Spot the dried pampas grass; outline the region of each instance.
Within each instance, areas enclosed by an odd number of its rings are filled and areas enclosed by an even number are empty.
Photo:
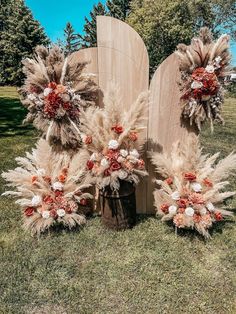
[[[32,122],[36,128],[42,131],[51,145],[54,145],[57,150],[64,149],[76,149],[81,146],[81,140],[79,127],[80,123],[79,117],[81,109],[95,104],[98,88],[93,79],[94,74],[87,74],[83,73],[87,63],[79,61],[76,52],[70,55],[66,58],[58,46],[48,49],[42,46],[37,46],[35,52],[35,56],[32,60],[28,58],[23,61],[23,70],[26,77],[24,85],[20,90],[21,99],[23,104],[29,112],[24,122]]]
[[[129,109],[125,108],[120,97],[119,89],[112,83],[104,98],[104,108],[102,109],[91,107],[81,113],[81,128],[84,133],[84,143],[91,156],[86,164],[88,170],[96,180],[97,185],[101,188],[108,186],[115,190],[119,190],[120,180],[124,180],[135,183],[139,183],[138,175],[147,175],[144,162],[141,158],[139,151],[144,143],[145,139],[145,133],[148,109],[148,94],[143,92]]]
[[[218,121],[223,123],[223,119],[221,116],[221,110],[224,99],[224,93],[225,77],[230,73],[229,66],[231,58],[229,50],[229,36],[225,34],[221,36],[215,41],[213,41],[212,35],[209,29],[205,27],[199,31],[199,36],[193,38],[190,47],[179,43],[176,53],[180,60],[180,70],[182,74],[182,80],[181,89],[185,91],[181,99],[181,103],[183,107],[182,114],[184,118],[189,119],[191,124],[195,123],[199,130],[201,129],[201,124],[210,119],[212,131],[213,129],[213,121]]]
[[[83,211],[83,207],[87,205],[87,199],[91,199],[93,196],[85,191],[91,184],[91,179],[89,175],[85,175],[85,169],[88,156],[85,150],[70,157],[67,153],[55,154],[45,139],[40,139],[32,153],[26,153],[26,157],[16,157],[18,165],[16,169],[3,173],[2,177],[8,182],[7,186],[13,188],[2,194],[6,196],[13,196],[17,198],[16,203],[22,207],[23,213],[24,227],[32,233],[38,235],[48,229],[56,223],[61,223],[71,229],[77,225],[83,225],[86,221]]]
[[[212,156],[202,154],[202,150],[200,146],[198,138],[194,135],[189,135],[187,139],[183,144],[179,142],[173,145],[172,154],[151,153],[151,160],[155,167],[159,178],[156,182],[159,188],[154,191],[155,207],[158,215],[162,216],[162,221],[172,220],[176,228],[191,228],[195,229],[206,238],[210,237],[208,230],[212,226],[215,221],[221,221],[224,217],[232,215],[232,212],[224,209],[223,202],[225,199],[235,195],[235,192],[225,191],[225,187],[230,183],[226,180],[236,172],[236,154],[231,154],[217,163],[216,161],[220,154],[218,153]]]

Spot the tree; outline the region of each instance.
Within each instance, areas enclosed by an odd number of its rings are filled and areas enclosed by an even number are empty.
[[[93,47],[97,45],[97,41],[96,26],[97,26],[96,19],[97,15],[106,15],[107,13],[105,6],[100,2],[98,4],[93,6],[93,10],[90,13],[90,18],[85,17],[84,34],[85,35],[79,35],[81,46],[86,48],[87,47]]]
[[[30,10],[25,4],[23,0],[13,0],[9,1],[5,0],[1,2],[1,14],[6,9],[8,14],[4,16],[4,23],[1,23],[2,30],[0,40],[0,53],[1,57],[0,64],[0,85],[20,85],[22,81],[23,77],[21,63],[21,59],[32,56],[35,47],[40,44],[48,44],[49,42],[39,22],[34,19]]]
[[[128,16],[130,12],[131,6],[131,0],[108,0],[106,3],[106,4],[108,11],[108,15],[121,20],[125,21]]]
[[[66,54],[71,53],[79,49],[80,43],[79,39],[79,35],[75,33],[75,32],[70,22],[69,21],[66,25],[66,28],[64,29],[65,45],[65,52]]]
[[[224,28],[232,32],[235,24],[235,13],[236,5],[234,0],[191,0],[187,1],[177,0],[133,0],[131,3],[131,13],[126,21],[141,35],[147,47],[149,52],[151,71],[153,73],[157,66],[169,55],[174,51],[178,43],[183,43],[188,44],[196,32],[203,26],[208,26],[216,37]]]

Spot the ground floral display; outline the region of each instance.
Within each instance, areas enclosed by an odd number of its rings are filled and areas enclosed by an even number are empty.
[[[25,120],[27,122],[33,122],[34,126],[43,132],[50,144],[63,149],[72,149],[76,150],[81,144],[81,140],[79,128],[80,122],[80,113],[81,109],[95,104],[97,93],[97,87],[93,80],[93,73],[83,73],[87,63],[81,62],[75,53],[65,57],[60,48],[56,46],[50,49],[40,46],[36,48],[36,54],[34,59],[27,59],[23,60],[23,70],[26,76],[24,85],[20,90],[23,105],[27,108],[29,112]]]
[[[71,158],[66,154],[61,153],[60,155],[54,153],[46,140],[40,139],[32,153],[27,153],[25,157],[17,157],[16,160],[19,166],[15,170],[11,170],[2,174],[2,177],[8,182],[8,186],[16,188],[13,190],[6,191],[3,195],[8,196],[13,196],[17,198],[16,203],[22,207],[23,215],[24,227],[32,233],[38,235],[57,223],[60,223],[70,228],[85,224],[86,220],[83,211],[83,206],[87,206],[87,200],[92,198],[92,195],[83,191],[90,186],[91,179],[85,175],[85,171],[87,155],[84,151],[76,154]]]
[[[134,104],[127,110],[122,108],[122,102],[119,98],[119,90],[116,86],[112,85],[104,98],[104,109],[94,108],[89,108],[81,114],[82,130],[84,132],[83,139],[85,146],[91,157],[87,160],[87,170],[94,178],[96,183],[100,189],[109,186],[114,190],[118,190],[120,185],[120,179],[137,184],[139,181],[138,175],[144,176],[148,174],[145,169],[145,163],[139,151],[143,144],[145,139],[145,132],[147,116],[148,100],[148,95],[145,93],[140,95]]]
[[[236,194],[232,192],[225,191],[225,187],[229,185],[228,178],[236,173],[236,154],[231,154],[215,163],[220,154],[218,153],[212,156],[202,154],[198,138],[194,135],[189,134],[185,143],[176,143],[170,155],[155,153],[151,154],[152,161],[156,169],[158,175],[164,179],[157,179],[156,184],[161,187],[154,191],[155,204],[158,215],[162,217],[162,221],[172,220],[176,230],[180,228],[190,228],[195,229],[206,238],[210,237],[208,230],[212,227],[214,222],[221,221],[228,216],[233,216],[233,213],[225,209],[222,201]]]
[[[223,122],[223,119],[221,115],[222,105],[224,101],[224,86],[227,82],[225,81],[226,77],[229,73],[230,54],[229,51],[229,36],[225,34],[221,36],[218,40],[213,41],[212,36],[208,28],[202,28],[199,33],[199,37],[193,38],[190,47],[179,43],[176,53],[180,60],[180,68],[182,76],[181,90],[183,91],[181,102],[183,109],[182,113],[183,117],[189,119],[191,124],[195,123],[200,131],[202,125],[206,120],[210,120],[212,130],[213,128],[213,121],[218,121]]]

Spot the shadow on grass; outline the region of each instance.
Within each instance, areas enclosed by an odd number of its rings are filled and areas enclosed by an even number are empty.
[[[28,133],[33,129],[31,125],[23,125],[23,121],[26,116],[27,112],[25,108],[24,109],[20,102],[17,98],[0,97],[0,137],[6,137],[18,135],[24,135]]]

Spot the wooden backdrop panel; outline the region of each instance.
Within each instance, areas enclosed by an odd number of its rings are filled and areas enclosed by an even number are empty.
[[[125,23],[119,20],[110,17],[98,16],[97,19],[97,35],[98,57],[99,86],[105,93],[111,81],[117,84],[120,89],[120,95],[123,102],[124,108],[129,108],[137,98],[140,93],[148,90],[149,80],[149,60],[146,48],[140,36],[129,26]],[[137,188],[137,209],[138,213],[147,213],[146,205],[147,179],[142,179]]]
[[[179,102],[181,95],[178,84],[180,80],[179,61],[175,53],[173,53],[158,67],[151,81],[150,88],[150,101],[149,114],[148,137],[148,151],[170,152],[172,147],[173,143],[179,140],[184,141],[187,134],[196,130],[181,121],[181,107]],[[153,180],[156,176],[154,172],[154,168],[149,161],[148,166],[149,176],[147,198],[147,205],[148,213],[154,213],[154,204],[153,191],[155,187]]]

